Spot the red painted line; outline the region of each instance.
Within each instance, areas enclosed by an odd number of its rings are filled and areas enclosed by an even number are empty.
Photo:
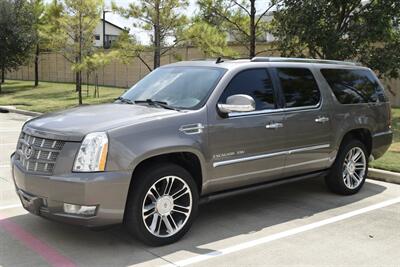
[[[20,242],[25,246],[38,254],[43,258],[51,265],[57,267],[74,267],[77,265],[66,257],[62,255],[55,249],[51,247],[44,242],[38,239],[15,223],[10,220],[6,218],[0,214],[0,226],[9,233],[12,237]]]

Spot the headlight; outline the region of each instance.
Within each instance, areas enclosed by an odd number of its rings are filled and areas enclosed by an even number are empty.
[[[104,171],[107,157],[108,149],[108,138],[106,133],[102,132],[97,132],[86,135],[82,143],[78,153],[75,159],[73,171],[78,172],[89,172]]]

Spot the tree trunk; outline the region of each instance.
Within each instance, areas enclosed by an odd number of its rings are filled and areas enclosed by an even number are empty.
[[[5,70],[4,66],[2,66],[1,70],[1,74],[0,89],[0,95],[2,91],[2,83],[4,83],[5,77]]]
[[[39,60],[40,48],[38,43],[36,46],[36,47],[34,63],[34,72],[35,78],[34,85],[36,88],[39,84],[39,69],[38,71],[39,65]]]
[[[1,69],[1,83],[4,83],[5,81],[5,69],[3,66]]]
[[[78,86],[79,80],[79,74],[77,71],[75,74],[75,83],[76,85],[75,92],[78,92],[79,90]],[[78,64],[79,62],[79,60],[77,56],[75,59],[75,63]]]
[[[78,73],[77,71],[78,77],[78,81],[77,85],[78,91],[78,95],[79,101],[78,99],[79,105],[82,105],[83,101],[82,103],[82,73],[80,70]]]
[[[89,97],[89,80],[90,76],[89,72],[86,72],[86,83],[87,93],[87,97]]]
[[[79,65],[81,64],[82,60],[83,39],[83,28],[82,24],[83,16],[81,12],[79,15],[79,38],[78,43],[79,41],[79,47],[77,60]],[[77,73],[78,75],[78,81],[77,85],[78,95],[78,99],[79,105],[82,105],[82,72],[80,69]]]
[[[160,65],[161,48],[160,31],[160,4],[158,0],[155,1],[156,18],[156,22],[154,26],[154,69],[158,68]]]
[[[249,47],[250,47],[249,53],[249,57],[251,58],[255,57],[256,51],[256,32],[255,21],[256,11],[255,4],[255,0],[250,0],[251,5],[250,14],[250,43]]]

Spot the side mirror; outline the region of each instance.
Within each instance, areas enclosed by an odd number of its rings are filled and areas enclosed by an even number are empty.
[[[226,100],[226,104],[218,104],[218,108],[220,112],[224,114],[228,114],[234,112],[250,112],[255,110],[255,101],[251,96],[243,94],[236,94],[238,95],[233,95],[227,98]]]

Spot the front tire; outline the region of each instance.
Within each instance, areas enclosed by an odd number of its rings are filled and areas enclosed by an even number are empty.
[[[184,236],[190,228],[197,213],[199,196],[196,184],[188,171],[180,166],[172,163],[158,163],[142,169],[135,175],[133,187],[129,195],[125,214],[125,224],[129,232],[148,245],[153,246],[161,246],[175,242]]]
[[[337,157],[328,175],[325,180],[328,187],[333,192],[344,195],[349,195],[357,193],[362,187],[368,174],[368,158],[365,145],[357,139],[348,139],[343,141],[338,153]]]

